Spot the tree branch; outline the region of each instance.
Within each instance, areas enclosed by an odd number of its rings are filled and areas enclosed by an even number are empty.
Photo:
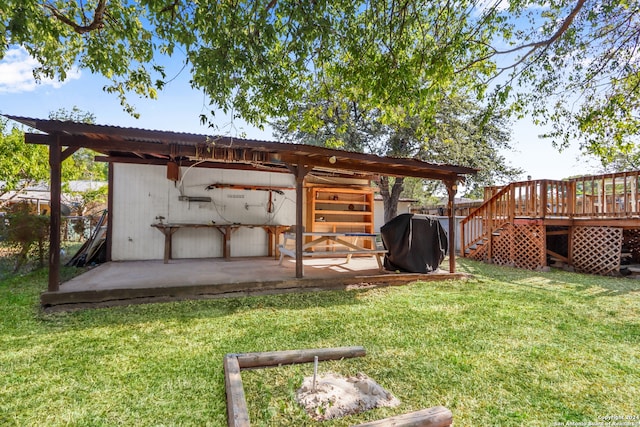
[[[266,6],[265,10],[267,11],[271,9],[276,6],[277,0],[271,0],[267,6]]]
[[[99,1],[94,12],[94,16],[92,22],[88,25],[79,25],[59,11],[56,7],[49,3],[44,4],[44,8],[50,11],[54,17],[66,25],[70,26],[73,30],[79,34],[84,34],[104,27],[104,16],[107,4],[107,0],[99,0]]]
[[[586,0],[578,0],[577,3],[558,29],[550,38],[541,41],[525,44],[508,50],[500,51],[490,46],[487,46],[494,51],[475,59],[461,68],[457,72],[465,71],[477,64],[485,61],[497,55],[504,55],[516,52],[525,49],[530,49],[518,61],[506,67],[501,68],[499,74],[509,69],[514,69],[520,65],[530,56],[540,48],[543,47],[545,51],[564,34],[573,22],[575,18],[586,2]]]
[[[180,0],[174,0],[173,3],[169,4],[162,9],[161,8],[160,13],[171,12],[172,21],[176,16],[176,11],[178,7],[179,3]]]
[[[575,18],[586,2],[586,0],[578,0],[578,2],[570,13],[565,19],[562,24],[554,34],[550,38],[537,42],[530,43],[523,45],[504,51],[496,51],[496,54],[506,54],[513,53],[517,51],[530,48],[530,51],[526,53],[524,57],[519,62],[519,63],[529,56],[537,49],[541,47],[548,47],[563,35],[573,22]]]

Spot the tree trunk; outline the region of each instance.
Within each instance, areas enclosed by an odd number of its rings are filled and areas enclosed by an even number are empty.
[[[398,201],[403,190],[404,177],[396,177],[393,181],[391,188],[389,188],[391,179],[389,176],[381,176],[377,183],[383,200],[384,210],[384,222],[386,223],[397,216]]]

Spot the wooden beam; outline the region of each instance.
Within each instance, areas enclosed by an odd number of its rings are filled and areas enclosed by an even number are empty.
[[[290,171],[284,167],[279,167],[264,165],[251,165],[244,163],[230,163],[215,161],[209,161],[203,162],[191,160],[180,160],[178,164],[182,167],[188,167],[193,166],[197,168],[230,169],[235,170],[245,170],[265,172],[284,173],[290,173]],[[119,163],[128,164],[151,165],[166,166],[170,159],[168,158],[163,159],[155,158],[130,157],[122,156],[95,156],[94,160],[98,162]]]
[[[333,360],[339,360],[345,358],[361,357],[366,356],[366,350],[360,346],[317,349],[289,350],[285,351],[260,352],[235,354],[241,369],[254,368],[260,368],[284,365],[304,363],[310,363],[314,361],[314,357],[317,356],[319,361]]]
[[[569,263],[569,258],[559,254],[549,249],[546,249],[546,253],[547,255],[551,255],[552,257],[557,259],[566,263]]]
[[[62,160],[61,147],[57,134],[48,136],[49,144],[50,185],[50,233],[48,290],[50,292],[56,292],[59,290],[60,278],[60,255],[61,243],[60,239],[61,227],[61,164]]]
[[[131,141],[115,138],[109,138],[84,135],[60,135],[60,145],[70,147],[84,147],[93,149],[100,152],[110,152],[141,153],[156,154],[168,156],[171,155],[171,150],[169,145],[151,142]],[[49,144],[45,135],[27,133],[25,136],[25,142],[34,144]],[[196,153],[195,146],[180,145],[179,149],[176,153],[177,156],[195,156]]]
[[[444,427],[451,426],[453,422],[452,412],[447,408],[440,406],[430,408],[380,420],[357,425],[352,427],[440,427]]]
[[[242,140],[234,140],[232,145],[226,146],[221,142],[216,143],[216,149],[231,153],[235,150],[241,149],[249,152],[264,153],[264,160],[256,162],[271,165],[286,164],[298,165],[301,160],[303,165],[340,171],[345,170],[371,174],[382,174],[392,176],[407,176],[438,180],[458,180],[466,173],[475,173],[474,169],[445,165],[430,164],[412,159],[394,158],[393,159],[363,154],[303,145],[299,147],[261,141],[259,146]],[[102,152],[144,153],[152,155],[198,158],[197,145],[177,144],[177,149],[172,153],[169,144],[157,142],[147,142],[127,140],[115,136],[109,137],[102,135],[98,137],[87,135],[61,135],[61,146],[86,147]],[[26,134],[25,139],[28,143],[47,144],[46,135],[34,134]],[[334,164],[328,160],[334,157],[338,158]],[[219,158],[204,159],[209,161],[224,160]]]
[[[228,427],[250,427],[248,411],[239,367],[238,360],[235,356],[225,356],[223,360],[225,379],[225,386],[227,402]]]
[[[61,161],[63,161],[72,155],[80,149],[80,147],[68,147],[62,152],[61,157]]]
[[[565,235],[569,235],[569,230],[567,229],[565,230],[559,230],[547,231],[547,236]]]

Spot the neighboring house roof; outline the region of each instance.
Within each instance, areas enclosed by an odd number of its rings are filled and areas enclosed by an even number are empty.
[[[354,173],[364,175],[410,176],[454,182],[463,181],[466,174],[476,174],[477,169],[452,165],[433,164],[414,159],[385,157],[308,145],[244,139],[225,136],[216,136],[79,123],[53,120],[44,120],[7,115],[7,117],[46,134],[31,133],[26,135],[26,142],[50,145],[55,142],[65,147],[87,147],[105,155],[101,160],[151,164],[165,164],[170,161],[178,161],[184,164],[199,162],[211,164],[233,163],[232,167],[243,165],[256,169],[288,172],[292,165],[310,167],[313,173]]]
[[[66,183],[70,191],[75,192],[84,192],[90,190],[95,190],[107,185],[109,184],[105,181],[76,180],[72,180],[67,182]],[[24,189],[23,194],[26,192],[41,193],[43,192],[48,193],[49,191],[49,186],[47,182],[41,182],[29,186]],[[4,181],[0,181],[0,189],[4,187],[5,183]]]

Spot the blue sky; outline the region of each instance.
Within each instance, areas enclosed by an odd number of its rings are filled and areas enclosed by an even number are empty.
[[[157,100],[138,99],[132,96],[129,100],[141,115],[138,120],[124,112],[116,96],[105,93],[102,89],[108,81],[85,70],[73,72],[65,83],[46,81],[36,84],[30,71],[36,64],[22,51],[10,50],[4,60],[0,61],[0,113],[37,118],[48,118],[49,114],[62,108],[69,110],[75,106],[94,114],[98,124],[210,134],[224,134],[266,140],[275,140],[270,129],[259,130],[238,119],[233,120],[219,111],[214,121],[218,127],[217,132],[199,123],[199,115],[208,113],[210,109],[203,94],[190,88],[188,70],[184,71],[161,92]],[[512,150],[504,153],[510,164],[524,170],[523,181],[529,175],[534,179],[559,179],[576,175],[597,173],[596,162],[578,158],[578,147],[571,147],[561,154],[552,147],[549,141],[537,137],[543,130],[524,120],[513,124],[512,133]]]

